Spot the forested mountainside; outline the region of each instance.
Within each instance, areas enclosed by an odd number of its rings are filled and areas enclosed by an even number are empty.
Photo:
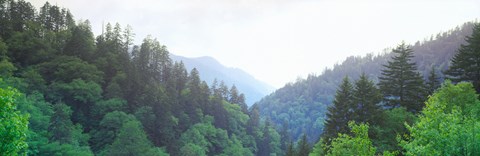
[[[225,85],[230,86],[235,85],[238,89],[240,91],[245,94],[246,99],[245,100],[246,104],[249,106],[253,105],[253,103],[258,101],[265,96],[273,92],[274,88],[265,83],[258,80],[249,74],[242,70],[237,68],[232,68],[226,67],[212,57],[204,56],[205,57],[190,58],[171,54],[171,59],[178,62],[182,61],[188,71],[194,68],[198,69],[200,71],[200,78],[204,79],[210,86],[216,79],[218,84],[223,83],[220,81],[223,81]]]
[[[103,33],[95,37],[88,20],[76,22],[70,10],[46,3],[37,10],[28,2],[21,0],[0,0],[0,146],[0,155],[113,155],[117,156],[126,155],[265,155],[275,154],[281,155],[280,136],[271,123],[260,122],[257,110],[248,111],[244,98],[237,88],[219,84],[210,86],[199,78],[201,72],[194,68],[188,72],[183,63],[172,61],[166,47],[150,36],[146,37],[140,45],[133,45],[132,37],[134,33],[130,27],[107,24]]]
[[[332,69],[326,69],[319,75],[310,75],[305,79],[299,80],[295,82],[287,84],[273,93],[265,97],[256,104],[260,111],[262,118],[269,118],[274,124],[278,125],[278,129],[288,129],[289,133],[294,140],[298,140],[303,133],[306,133],[310,142],[317,141],[318,137],[322,132],[327,111],[327,107],[331,105],[336,91],[342,81],[343,77],[348,76],[355,81],[363,72],[376,83],[383,67],[392,56],[389,49],[380,54],[369,54],[365,56],[350,56],[340,64],[336,64]],[[474,22],[468,22],[451,30],[434,35],[423,41],[416,42],[412,47],[414,57],[413,60],[416,64],[419,72],[426,78],[432,69],[432,67],[436,69],[436,73],[443,79],[443,71],[447,69],[450,64],[450,60],[457,51],[461,44],[465,44],[465,37],[471,35]]]
[[[202,71],[195,68],[188,70],[184,63],[172,60],[166,46],[161,44],[153,36],[148,36],[138,45],[133,44],[133,30],[128,26],[107,24],[102,34],[95,36],[87,19],[76,22],[68,9],[46,3],[37,10],[30,3],[23,0],[0,0],[0,155],[43,155],[82,156],[86,155],[139,156],[162,156],[166,155],[193,156],[215,155],[247,156],[254,155],[263,156],[284,155],[288,156],[351,155],[480,155],[480,99],[480,24],[471,22],[411,46],[403,43],[381,54],[347,58],[343,63],[326,70],[320,75],[310,75],[307,79],[288,84],[249,108],[245,103],[246,96],[235,86],[229,86],[219,80],[210,85],[200,77]]]

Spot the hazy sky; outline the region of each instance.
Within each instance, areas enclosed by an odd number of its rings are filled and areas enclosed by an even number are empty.
[[[373,52],[377,53],[386,48],[395,46],[403,40],[413,44],[416,40],[421,40],[439,32],[448,30],[468,21],[472,21],[480,17],[480,0],[474,0],[370,0],[364,1],[354,0],[350,1],[338,0],[49,0],[50,3],[69,8],[77,20],[82,19],[90,20],[94,32],[97,36],[101,31],[102,22],[120,23],[122,26],[131,25],[136,34],[135,43],[140,44],[143,38],[150,34],[158,39],[162,44],[166,45],[171,53],[188,57],[207,56],[212,56],[227,66],[240,68],[250,73],[258,79],[266,82],[276,87],[282,87],[285,83],[293,81],[298,77],[304,77],[311,73],[321,73],[324,69],[342,61],[348,56],[355,55],[362,55]],[[33,5],[40,6],[47,0],[33,0]]]

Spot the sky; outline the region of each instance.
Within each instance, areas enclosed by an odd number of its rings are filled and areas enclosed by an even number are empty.
[[[380,53],[386,48],[394,47],[403,41],[412,44],[434,35],[454,28],[466,22],[480,19],[480,0],[472,0],[340,0],[49,0],[49,2],[69,9],[77,20],[89,20],[96,36],[102,32],[102,23],[118,23],[123,26],[130,25],[135,33],[135,43],[139,45],[148,34],[154,36],[174,54],[190,57],[211,56],[226,66],[239,68],[249,73],[258,79],[278,88],[299,78],[304,78],[309,74],[320,74],[326,67],[331,68],[335,63],[340,63],[348,56],[362,56],[368,53]],[[43,5],[47,0],[26,0],[33,3],[37,8]]]

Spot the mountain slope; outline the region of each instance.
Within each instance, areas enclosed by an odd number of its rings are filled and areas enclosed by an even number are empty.
[[[377,82],[383,66],[391,56],[391,52],[387,52],[374,56],[372,53],[362,57],[358,56],[349,56],[342,64],[337,64],[331,69],[327,69],[320,75],[310,75],[305,79],[292,83],[288,84],[262,99],[258,104],[262,118],[269,118],[278,125],[288,123],[288,128],[293,140],[297,140],[302,133],[306,133],[313,142],[322,132],[326,109],[332,102],[335,92],[343,77],[348,75],[352,79],[356,80],[363,71],[372,79]],[[429,39],[431,40],[415,43],[412,47],[415,58],[413,59],[417,64],[419,70],[426,78],[432,67],[438,68],[438,71],[443,71],[449,66],[449,62],[461,44],[465,43],[465,36],[471,35],[473,23],[469,22],[447,32],[441,33]]]
[[[267,84],[256,79],[252,76],[246,72],[240,69],[236,68],[232,68],[226,67],[213,58],[208,56],[193,58],[184,57],[171,54],[171,58],[175,61],[183,61],[186,67],[189,71],[194,68],[196,68],[200,71],[200,75],[201,79],[205,80],[208,84],[212,84],[215,78],[219,81],[224,81],[227,86],[230,86],[234,84],[238,88],[240,92],[245,94],[246,98],[246,102],[249,107],[255,102],[259,101],[263,97],[271,93],[274,89],[273,87]]]

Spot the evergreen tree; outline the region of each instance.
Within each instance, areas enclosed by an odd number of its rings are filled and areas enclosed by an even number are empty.
[[[72,32],[72,36],[68,42],[66,44],[64,50],[64,54],[66,54],[72,56],[76,56],[80,58],[85,61],[93,61],[93,58],[92,58],[94,50],[94,39],[90,24],[88,20],[87,20],[83,22],[80,22],[77,26],[73,28]]]
[[[298,152],[297,156],[308,156],[311,151],[311,147],[309,143],[308,142],[306,134],[305,133],[302,137],[302,138],[297,144],[297,150]]]
[[[263,138],[259,138],[259,144],[258,142],[259,148],[259,150],[257,154],[263,156],[269,156],[272,151],[271,146],[270,148],[270,143],[272,140],[271,136],[270,135],[270,123],[269,119],[266,119],[265,122],[263,132]]]
[[[355,82],[355,88],[353,92],[353,104],[354,102],[353,111],[353,116],[352,120],[361,123],[368,123],[371,125],[378,125],[382,119],[382,109],[380,105],[381,100],[381,96],[380,92],[376,87],[372,81],[368,79],[364,72],[360,77],[360,79]]]
[[[474,86],[477,92],[480,92],[480,24],[476,23],[473,28],[473,32],[471,36],[466,37],[467,45],[462,45],[451,61],[451,65],[449,69],[448,69],[446,73],[450,79],[454,82],[459,82],[464,81],[471,82]]]
[[[287,148],[286,147],[286,152],[285,156],[295,156],[295,150],[293,146],[293,143],[291,142],[289,142]]]
[[[233,85],[230,90],[229,93],[230,93],[230,97],[228,101],[230,103],[234,104],[238,104],[242,109],[242,111],[246,113],[248,108],[248,107],[245,102],[245,97],[243,93],[239,93],[239,92],[236,86],[234,85]]]
[[[345,77],[342,83],[336,93],[335,98],[332,105],[328,109],[327,115],[326,113],[327,118],[325,122],[325,127],[323,133],[323,137],[329,142],[328,140],[337,136],[338,133],[348,133],[348,121],[352,119],[351,108],[353,105],[353,87],[350,82],[348,77]]]
[[[384,101],[387,106],[392,107],[398,107],[403,106],[409,111],[414,112],[418,112],[422,109],[425,96],[424,89],[424,82],[421,76],[417,71],[417,68],[415,63],[410,60],[413,58],[413,52],[410,46],[405,45],[405,43],[404,42],[391,51],[394,55],[390,61],[385,65],[379,78],[380,80],[379,85],[384,97]]]
[[[426,84],[426,85],[428,91],[428,95],[432,95],[435,90],[440,87],[441,84],[438,76],[436,70],[436,68],[432,67],[432,68],[429,74],[427,83]]]

